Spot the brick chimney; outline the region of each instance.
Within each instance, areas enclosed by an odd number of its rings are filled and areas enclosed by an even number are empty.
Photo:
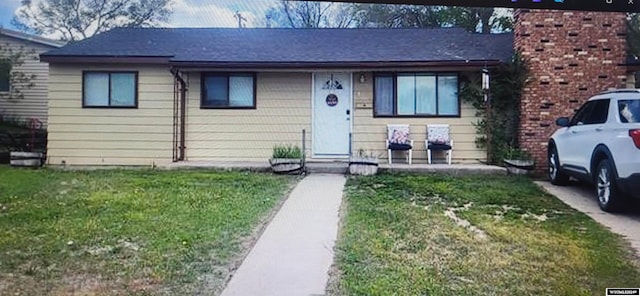
[[[556,130],[555,119],[564,116],[571,116],[590,96],[610,88],[620,88],[626,85],[626,69],[624,65],[626,57],[626,17],[624,13],[602,12],[590,12],[543,10],[526,10],[522,9],[515,12],[514,33],[515,37],[514,46],[529,60],[530,72],[529,82],[524,90],[521,105],[521,120],[519,134],[520,147],[534,155],[536,162],[536,171],[540,173],[545,172],[547,165],[547,149],[549,136]]]

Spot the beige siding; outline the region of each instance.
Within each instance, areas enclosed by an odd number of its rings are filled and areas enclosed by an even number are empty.
[[[200,109],[200,73],[190,73],[189,78],[189,91],[187,109],[187,129],[186,134],[187,160],[198,161],[203,160],[226,161],[266,161],[270,158],[273,146],[277,144],[293,144],[301,146],[303,129],[307,130],[307,153],[309,152],[311,133],[311,73],[257,73],[256,98],[258,107],[254,110],[248,110]]]
[[[273,145],[284,143],[301,145],[301,129],[307,130],[307,155],[311,155],[310,151],[312,135],[311,124],[311,73],[258,73],[257,78],[257,110],[236,110],[200,109],[200,73],[190,73],[189,78],[189,93],[187,113],[187,159],[197,161],[205,160],[220,161],[265,161],[270,157]],[[454,154],[454,161],[460,163],[472,163],[486,159],[486,153],[475,146],[476,133],[473,124],[479,120],[475,115],[476,111],[471,105],[463,105],[461,118],[373,118],[371,78],[365,84],[358,82],[359,72],[354,77],[353,149],[373,150],[386,160],[385,140],[386,134],[386,124],[395,123],[410,124],[415,142],[414,161],[420,163],[426,163],[426,153],[424,141],[426,137],[426,123],[447,123],[451,125],[452,137],[455,141]]]
[[[476,111],[472,106],[465,104],[461,107],[461,118],[373,118],[373,91],[371,73],[366,74],[367,79],[364,84],[354,79],[354,96],[355,104],[353,128],[353,148],[355,152],[361,149],[375,152],[386,161],[387,155],[385,148],[385,140],[387,135],[386,124],[410,124],[411,137],[414,141],[413,158],[414,163],[426,163],[426,151],[425,147],[426,129],[426,124],[438,124],[442,123],[451,125],[451,136],[454,142],[453,162],[460,163],[471,163],[486,159],[486,152],[477,148],[475,144],[476,133],[474,125],[480,118],[476,117]],[[394,157],[400,158],[404,156],[396,153]],[[358,72],[353,77],[360,77]]]
[[[127,67],[67,66],[53,64],[51,68],[51,86],[49,90],[49,164],[59,164],[64,160],[67,164],[88,165],[151,165],[171,162],[172,153],[173,111],[173,82],[167,68],[135,65]],[[312,89],[310,73],[257,73],[256,96],[257,106],[256,110],[200,109],[200,73],[192,72],[187,75],[188,84],[186,138],[186,159],[190,161],[266,161],[270,158],[273,146],[277,144],[301,144],[303,128],[307,131],[307,156],[311,148]],[[415,163],[426,162],[424,142],[427,123],[451,123],[454,142],[454,160],[459,163],[472,162],[485,158],[485,153],[475,147],[474,140],[476,136],[473,123],[478,120],[472,107],[464,105],[461,118],[437,119],[414,118],[405,119],[373,118],[372,101],[372,87],[370,79],[364,85],[354,78],[353,149],[373,150],[386,158],[384,143],[387,123],[410,123],[413,137],[416,141],[414,159]],[[81,98],[82,70],[139,70],[139,109],[83,109]]]
[[[23,65],[15,68],[14,71],[19,71],[28,75],[35,75],[35,78],[30,81],[35,85],[27,89],[20,85],[11,86],[21,88],[24,95],[22,99],[10,99],[7,92],[0,92],[0,114],[12,117],[17,117],[21,120],[27,120],[31,118],[36,118],[43,122],[46,128],[47,122],[47,94],[48,64],[39,61],[38,55],[54,48],[6,36],[0,34],[0,47],[9,47],[15,52],[22,50],[29,55],[24,61]]]
[[[48,163],[58,165],[64,162],[70,165],[148,165],[168,163],[172,161],[173,107],[173,80],[167,67],[138,65],[122,66],[64,65],[52,64],[50,68],[49,109]],[[138,71],[138,109],[82,108],[82,70],[105,70]]]

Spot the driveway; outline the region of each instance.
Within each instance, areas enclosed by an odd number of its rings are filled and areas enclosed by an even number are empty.
[[[535,182],[548,192],[573,208],[586,214],[598,222],[607,227],[613,232],[623,236],[629,241],[635,250],[637,255],[640,256],[640,203],[636,202],[630,206],[627,210],[621,213],[610,214],[605,212],[600,209],[597,203],[593,187],[578,183],[573,183],[569,186],[555,186],[545,181]]]

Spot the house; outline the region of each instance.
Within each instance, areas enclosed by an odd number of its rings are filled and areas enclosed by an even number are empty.
[[[26,120],[33,118],[40,120],[46,128],[47,121],[47,96],[48,64],[38,60],[39,54],[60,47],[65,43],[33,35],[11,30],[0,28],[0,55],[20,52],[25,54],[22,65],[17,66],[12,69],[9,67],[0,67],[0,71],[5,71],[0,77],[0,116],[6,116],[13,119]],[[34,77],[27,82],[17,83],[20,85],[12,85],[8,74],[18,72],[22,73],[27,77]],[[26,87],[26,84],[31,84],[31,87]]]
[[[57,165],[154,165],[180,161],[265,161],[271,156],[273,145],[285,143],[302,145],[302,129],[306,131],[306,152],[310,160],[339,160],[360,149],[374,151],[385,157],[386,124],[410,124],[414,144],[413,163],[426,163],[425,143],[427,123],[449,123],[455,144],[454,163],[473,163],[486,159],[486,153],[475,146],[477,110],[461,100],[458,93],[461,81],[468,75],[480,75],[482,68],[490,68],[510,59],[513,53],[513,34],[480,35],[453,28],[439,29],[248,29],[200,28],[120,28],[42,54],[40,59],[50,64],[48,164]]]

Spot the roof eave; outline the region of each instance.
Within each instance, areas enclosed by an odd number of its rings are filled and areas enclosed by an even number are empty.
[[[20,32],[0,28],[0,34],[14,38],[39,44],[55,48],[59,48],[65,45],[67,43],[60,41],[58,41],[42,37],[28,34]]]
[[[40,54],[40,61],[51,63],[67,63],[71,64],[86,63],[95,63],[118,64],[124,63],[147,64],[169,64],[171,56],[95,56],[73,55],[54,55]]]
[[[249,69],[261,68],[284,69],[295,69],[316,68],[321,69],[344,68],[359,68],[361,69],[374,68],[378,69],[383,68],[413,68],[436,67],[456,67],[465,68],[492,67],[500,64],[503,62],[495,58],[488,60],[465,60],[443,61],[377,61],[347,62],[253,62],[217,62],[195,61],[171,61],[171,65],[176,67],[205,68],[226,68]]]

